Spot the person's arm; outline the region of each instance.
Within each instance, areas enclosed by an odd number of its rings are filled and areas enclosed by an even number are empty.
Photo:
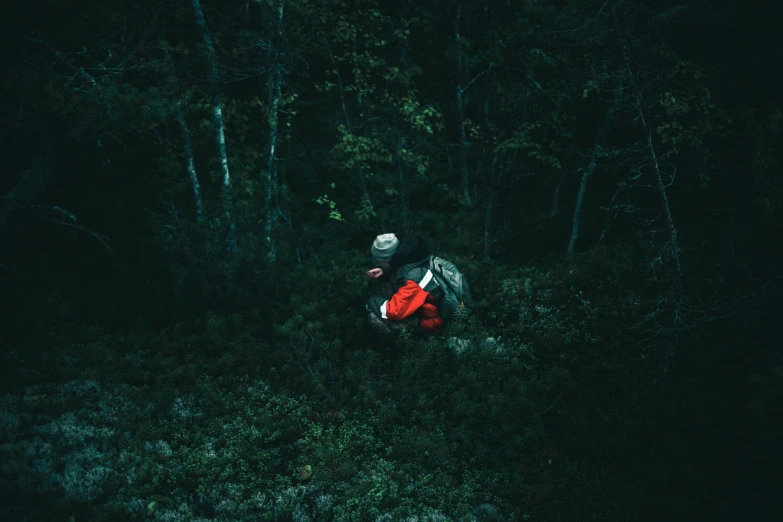
[[[404,286],[400,287],[397,291],[391,298],[387,300],[382,296],[375,295],[370,297],[367,304],[369,309],[379,317],[385,319],[397,321],[402,320],[414,314],[425,302],[428,295],[419,284],[412,280],[408,280]]]
[[[367,271],[365,275],[369,279],[375,279],[388,280],[391,274],[391,266],[389,262],[378,262],[379,267]]]

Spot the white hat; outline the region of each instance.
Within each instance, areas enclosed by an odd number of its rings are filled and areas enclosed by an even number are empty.
[[[394,233],[385,233],[377,236],[371,248],[373,258],[379,261],[390,261],[399,246],[400,242]]]

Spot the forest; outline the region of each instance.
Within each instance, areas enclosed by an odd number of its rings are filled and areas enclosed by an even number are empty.
[[[782,42],[779,36],[780,11],[768,3],[697,0],[244,0],[34,1],[8,8],[3,24],[0,124],[3,173],[0,177],[0,519],[7,521],[379,522],[777,520],[783,509],[783,311]],[[372,240],[387,233],[422,237],[432,254],[454,263],[470,285],[473,306],[460,308],[436,334],[400,330],[382,336],[368,324]]]

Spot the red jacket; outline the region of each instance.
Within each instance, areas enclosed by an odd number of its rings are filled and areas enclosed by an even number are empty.
[[[381,296],[371,296],[368,304],[371,311],[383,319],[394,321],[399,321],[416,314],[419,318],[419,324],[424,332],[433,333],[440,331],[444,325],[444,321],[439,315],[432,292],[439,290],[438,284],[428,266],[422,266],[411,269],[399,280],[399,284],[405,281],[387,301]]]

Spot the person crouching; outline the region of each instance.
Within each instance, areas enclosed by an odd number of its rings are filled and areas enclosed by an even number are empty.
[[[429,334],[441,331],[445,323],[438,313],[436,303],[442,292],[429,268],[430,252],[424,240],[416,234],[406,234],[400,241],[394,233],[388,233],[377,236],[371,248],[373,258],[379,266],[365,273],[374,292],[367,300],[368,320],[373,329],[382,334],[388,334],[405,329],[418,334]]]

